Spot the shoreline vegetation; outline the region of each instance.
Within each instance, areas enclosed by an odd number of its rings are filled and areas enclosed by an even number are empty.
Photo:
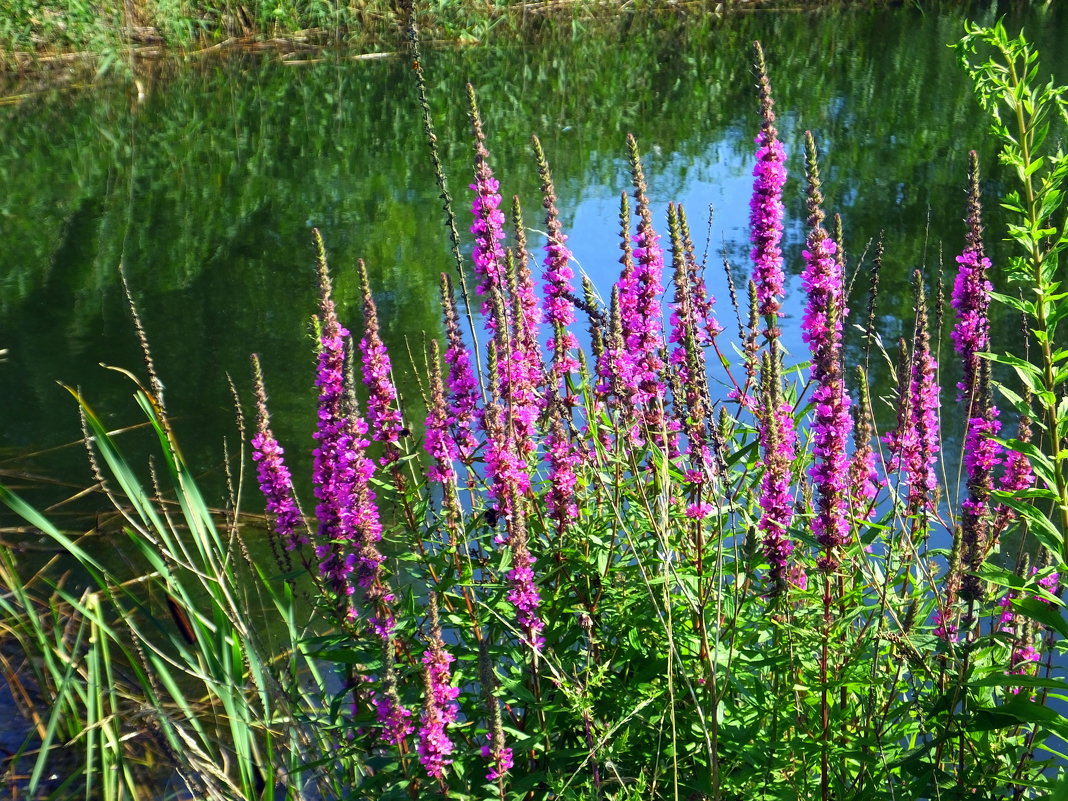
[[[361,0],[314,4],[293,0],[197,0],[177,6],[168,0],[129,0],[112,4],[15,0],[0,20],[0,80],[44,80],[50,84],[67,82],[93,74],[123,73],[134,78],[146,65],[174,58],[194,59],[235,52],[272,51],[286,64],[307,64],[327,49],[344,49],[351,60],[404,55],[404,15],[398,6],[385,0]],[[452,0],[424,5],[418,19],[425,45],[469,45],[527,37],[557,24],[572,26],[644,14],[727,16],[734,13],[811,11],[825,8],[876,7],[894,4],[892,0],[682,0],[536,0],[529,2]],[[14,92],[0,102],[18,100]]]

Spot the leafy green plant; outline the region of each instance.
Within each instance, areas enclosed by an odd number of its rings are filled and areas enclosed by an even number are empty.
[[[1068,351],[1056,337],[1058,326],[1068,314],[1068,293],[1064,288],[1061,254],[1068,245],[1064,186],[1068,176],[1068,157],[1060,146],[1068,116],[1067,87],[1039,80],[1038,55],[1022,35],[1010,37],[1000,22],[992,27],[967,26],[967,33],[957,46],[963,64],[974,83],[978,101],[991,116],[992,129],[1002,146],[998,157],[1012,171],[1019,185],[1003,199],[1003,207],[1013,215],[1007,234],[1017,247],[1017,254],[1010,259],[1008,277],[1020,294],[997,293],[993,297],[1023,314],[1039,354],[1034,364],[1011,354],[991,354],[990,358],[1012,367],[1038,408],[1043,442],[1024,447],[1043,486],[1030,496],[1044,504],[1024,504],[1022,511],[1029,516],[1032,532],[1061,563],[1068,562],[1068,404],[1063,387],[1068,380]],[[1019,395],[1009,393],[1008,398],[1022,415],[1031,416],[1031,410]],[[1051,141],[1051,129],[1060,132]]]

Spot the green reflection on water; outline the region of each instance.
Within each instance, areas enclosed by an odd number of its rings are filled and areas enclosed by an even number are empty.
[[[310,227],[321,227],[329,251],[344,321],[360,324],[352,264],[360,257],[367,263],[401,391],[421,418],[404,339],[419,353],[424,336],[440,332],[436,306],[437,274],[453,266],[417,112],[408,61],[399,58],[367,61],[334,60],[294,68],[272,59],[243,58],[160,73],[140,104],[125,85],[57,95],[0,111],[0,346],[10,350],[2,375],[0,448],[11,455],[49,448],[79,437],[74,407],[55,381],[75,384],[117,426],[135,418],[125,379],[98,367],[98,361],[130,367],[140,362],[116,269],[124,261],[167,391],[167,401],[191,460],[221,492],[222,438],[235,436],[226,373],[245,391],[248,354],[261,353],[278,432],[302,476],[311,446],[313,360],[308,321],[315,307]],[[722,247],[741,281],[748,271],[745,223],[756,105],[749,65],[751,40],[764,41],[793,174],[788,192],[788,262],[798,288],[803,197],[798,179],[801,132],[812,128],[821,147],[828,208],[844,216],[849,254],[855,259],[882,230],[887,250],[879,312],[889,342],[908,328],[910,271],[951,266],[963,240],[963,184],[967,148],[981,150],[989,195],[997,192],[996,167],[980,113],[946,43],[959,37],[965,12],[989,22],[1000,9],[990,4],[969,7],[740,15],[729,19],[626,17],[572,39],[555,33],[509,49],[430,51],[423,59],[461,226],[466,224],[469,147],[462,86],[469,80],[477,86],[503,193],[522,196],[531,227],[540,229],[537,181],[527,142],[532,132],[540,136],[558,182],[559,205],[577,257],[606,293],[617,266],[615,199],[626,186],[623,138],[632,131],[644,149],[654,203],[683,200],[696,224],[708,202],[716,204],[710,264]],[[1010,28],[1023,23],[1044,54],[1044,67],[1063,77],[1067,54],[1052,45],[1067,26],[1064,5],[1048,4],[1010,18]],[[31,462],[42,471],[89,483],[80,448]],[[725,282],[714,268],[711,277],[730,331]],[[1015,322],[997,322],[995,341],[1012,341]],[[801,355],[795,320],[787,341]],[[947,387],[954,384],[952,359],[945,358]],[[864,306],[861,279],[851,306]]]

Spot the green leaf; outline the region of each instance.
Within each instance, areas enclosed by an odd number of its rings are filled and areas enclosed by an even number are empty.
[[[1064,638],[1068,638],[1068,621],[1064,616],[1064,607],[1055,605],[1032,597],[1014,598],[1011,602],[1014,609],[1029,618],[1041,623],[1050,629],[1056,631]]]
[[[1024,590],[1027,586],[1027,581],[1014,572],[989,562],[985,562],[974,573],[988,583],[1018,591]]]
[[[1042,511],[1028,502],[1014,498],[1010,493],[994,493],[998,500],[1015,511],[1028,522],[1030,531],[1048,551],[1058,564],[1063,564],[1063,535]]]
[[[992,291],[989,294],[991,298],[1001,303],[1028,315],[1032,317],[1036,316],[1036,308],[1033,302],[1024,299],[1016,296]]]
[[[1003,384],[999,383],[995,385],[1000,394],[1004,397],[1011,403],[1018,413],[1030,415],[1032,411],[1021,396],[1013,390]]]
[[[1025,385],[1036,394],[1042,390],[1042,373],[1038,367],[1023,359],[1009,354],[998,354],[984,352],[977,354],[992,361],[1013,367],[1015,371]]]
[[[1016,696],[1013,700],[997,708],[997,713],[1010,718],[1021,724],[1031,724],[1043,726],[1057,733],[1063,738],[1068,734],[1068,721],[1064,716],[1052,709],[1022,696]]]
[[[1068,682],[1056,679],[1039,676],[1022,675],[998,673],[981,678],[968,680],[968,687],[1040,687],[1044,688],[1068,690]]]

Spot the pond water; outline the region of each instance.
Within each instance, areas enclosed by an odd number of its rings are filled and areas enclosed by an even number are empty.
[[[313,360],[308,331],[315,304],[311,226],[320,227],[328,246],[343,318],[358,319],[352,265],[362,257],[368,266],[403,394],[418,397],[404,349],[440,332],[436,298],[437,276],[453,266],[414,96],[411,65],[403,55],[363,61],[327,54],[313,64],[287,64],[273,56],[196,63],[142,77],[143,100],[127,82],[50,94],[0,111],[0,346],[9,350],[0,367],[0,468],[33,470],[64,482],[47,490],[54,499],[89,482],[78,438],[75,404],[57,382],[79,387],[101,415],[118,427],[139,421],[128,380],[99,363],[138,370],[140,358],[117,274],[122,262],[137,300],[184,448],[209,483],[221,488],[222,440],[236,435],[227,374],[247,398],[249,353],[261,353],[278,431],[295,459],[310,448]],[[561,212],[577,259],[605,295],[618,269],[618,196],[628,186],[624,137],[633,132],[644,155],[651,196],[662,217],[668,200],[684,202],[699,240],[711,205],[709,277],[728,331],[734,330],[720,257],[727,256],[740,283],[748,276],[746,218],[757,111],[750,43],[759,38],[767,50],[784,140],[791,156],[786,250],[792,298],[798,296],[803,210],[800,134],[811,128],[821,150],[827,210],[842,213],[851,268],[868,269],[859,257],[881,231],[887,244],[879,312],[884,336],[893,343],[910,315],[909,275],[951,264],[963,241],[963,186],[968,148],[980,150],[989,194],[998,191],[999,175],[984,122],[948,43],[959,38],[965,13],[989,23],[1002,8],[989,4],[922,11],[911,4],[896,9],[622,19],[587,31],[534,30],[529,41],[509,47],[429,51],[423,55],[431,100],[461,226],[467,226],[470,140],[463,93],[468,80],[477,87],[502,193],[522,196],[531,229],[543,227],[529,135],[540,136],[556,177]],[[1007,19],[1011,28],[1023,25],[1044,53],[1044,67],[1064,77],[1067,52],[1053,45],[1068,26],[1068,10],[1057,4],[1038,4]],[[792,303],[786,343],[799,355],[797,302]],[[995,336],[1014,337],[1014,322],[1004,320]],[[862,278],[851,305],[864,306]]]
[[[307,475],[314,410],[312,343],[308,336],[315,295],[311,227],[320,228],[327,243],[343,319],[359,318],[353,266],[358,257],[367,262],[402,393],[413,401],[419,395],[404,353],[438,334],[437,277],[453,265],[421,127],[409,60],[401,54],[364,61],[326,53],[313,63],[288,64],[276,57],[245,56],[168,68],[143,77],[144,98],[126,81],[52,93],[0,110],[0,345],[9,352],[0,365],[0,468],[40,503],[53,503],[90,484],[74,403],[57,381],[79,388],[104,419],[118,428],[140,421],[128,380],[100,363],[139,370],[140,357],[117,272],[121,262],[137,300],[184,449],[210,489],[222,493],[223,439],[237,436],[226,375],[232,376],[248,408],[248,354],[261,353],[278,433],[300,473]],[[997,3],[939,8],[923,3],[888,9],[623,19],[573,31],[547,26],[521,45],[426,51],[423,61],[444,160],[462,227],[467,225],[470,144],[463,85],[476,86],[502,193],[522,197],[531,229],[542,228],[537,179],[528,137],[539,135],[554,171],[563,221],[578,261],[606,297],[618,269],[618,197],[629,188],[624,136],[636,135],[660,221],[668,201],[682,202],[702,243],[708,218],[709,279],[728,333],[734,329],[721,257],[743,285],[749,271],[746,227],[757,107],[751,66],[751,41],[764,42],[792,173],[787,189],[789,290],[786,344],[800,359],[799,315],[803,190],[799,181],[802,132],[810,128],[820,146],[827,210],[842,213],[851,269],[867,270],[861,255],[881,233],[887,243],[878,320],[889,343],[910,325],[910,273],[951,265],[963,242],[963,186],[969,148],[980,152],[989,199],[997,195],[1001,178],[984,119],[948,44],[960,37],[965,16],[988,23],[1004,12],[1011,31],[1023,25],[1043,54],[1043,68],[1068,80],[1067,7],[1049,2],[1024,11]],[[996,265],[1003,262],[995,203],[988,199],[989,246]],[[995,341],[1018,339],[1014,320],[996,320]],[[862,276],[850,304],[860,310],[866,303]],[[956,382],[952,359],[946,359],[944,384]],[[859,341],[852,340],[847,358],[862,359]],[[885,367],[876,359],[872,378],[885,380]],[[0,732],[14,732],[6,725],[0,696]],[[26,471],[52,480],[31,482]]]

